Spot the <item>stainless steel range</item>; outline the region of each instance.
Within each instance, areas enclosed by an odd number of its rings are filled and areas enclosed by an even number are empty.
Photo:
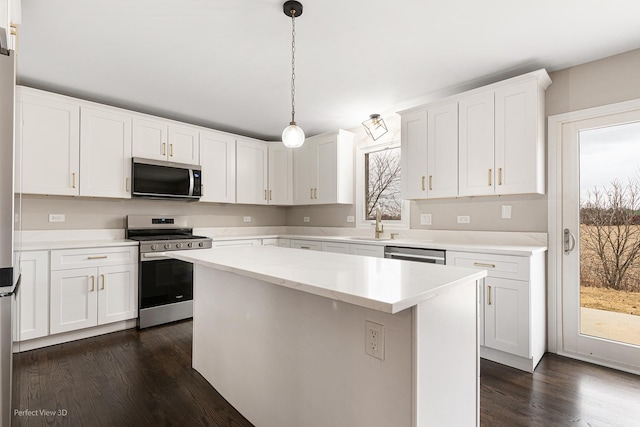
[[[211,248],[212,238],[193,235],[187,216],[141,215],[128,215],[127,220],[126,238],[140,241],[139,250],[139,308],[138,327],[143,328],[193,317],[193,267],[190,263],[166,257],[166,252],[178,250],[193,250]]]

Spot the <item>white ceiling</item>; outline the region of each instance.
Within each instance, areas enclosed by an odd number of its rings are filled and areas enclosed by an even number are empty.
[[[332,130],[355,127],[372,113],[388,113],[422,103],[458,88],[469,88],[543,67],[553,71],[640,47],[639,0],[316,0],[303,2],[305,12],[296,21],[296,120],[309,136]],[[290,120],[290,64],[291,22],[282,12],[282,0],[22,0],[18,63],[19,82],[26,85],[259,138],[276,141]]]

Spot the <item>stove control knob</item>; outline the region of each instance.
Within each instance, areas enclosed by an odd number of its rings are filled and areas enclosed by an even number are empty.
[[[166,249],[170,249],[171,248],[171,244],[167,243],[164,245],[165,250]]]
[[[199,242],[198,245],[199,247],[203,247],[204,245],[204,243],[203,242]]]
[[[191,242],[190,242],[186,245],[190,248],[194,247],[193,246],[193,243]]]
[[[157,250],[158,246],[157,244],[152,244],[151,246],[151,250]]]
[[[176,245],[176,249],[177,247],[178,249],[183,247],[183,244],[181,243],[177,243]]]

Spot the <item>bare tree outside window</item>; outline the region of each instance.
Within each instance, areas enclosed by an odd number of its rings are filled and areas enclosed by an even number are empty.
[[[401,220],[402,203],[401,194],[401,181],[400,148],[395,148],[387,148],[377,151],[373,151],[365,154],[364,164],[365,174],[365,187],[366,191],[365,198],[366,205],[365,218],[368,220],[375,220],[376,208],[380,207],[382,220]]]
[[[581,224],[581,242],[583,254],[581,262],[581,271],[582,285],[608,288],[623,291],[640,292],[640,179],[632,178],[625,184],[615,178],[608,187],[595,188],[587,192],[587,197],[581,204],[580,214]]]

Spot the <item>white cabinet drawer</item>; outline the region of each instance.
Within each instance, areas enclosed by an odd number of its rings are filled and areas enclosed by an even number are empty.
[[[223,247],[247,247],[262,246],[262,239],[243,239],[241,240],[236,240],[216,241],[212,242],[212,248]]]
[[[371,257],[384,258],[384,247],[382,246],[367,245],[359,244],[350,244],[350,253],[356,255],[369,256]]]
[[[127,246],[124,247],[86,248],[80,249],[58,250],[51,251],[51,270],[54,271],[58,270],[116,265],[130,264],[137,263],[138,248],[135,246]]]
[[[477,268],[487,270],[489,277],[494,277],[530,281],[530,257],[525,257],[501,255],[484,254],[460,252],[447,251],[446,256],[446,264],[460,267]]]
[[[300,249],[320,251],[322,251],[322,242],[318,241],[300,240],[291,240],[291,248]]]
[[[334,242],[322,242],[322,249],[324,252],[328,252],[348,254],[350,253],[350,246],[348,243]]]

